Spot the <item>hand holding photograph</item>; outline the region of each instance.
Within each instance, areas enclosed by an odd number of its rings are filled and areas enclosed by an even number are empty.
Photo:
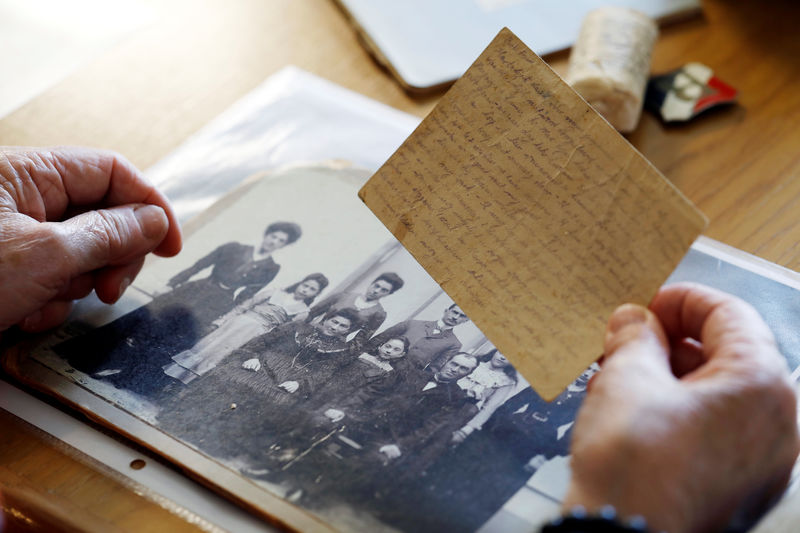
[[[548,333],[546,318],[522,320],[510,304],[556,297],[560,269],[533,270],[528,283],[517,286],[488,279],[480,284],[490,303],[504,302],[508,309],[471,313],[455,303],[356,196],[372,172],[341,165],[321,164],[258,174],[187,224],[185,251],[174,259],[151,259],[120,302],[110,308],[85,301],[78,305],[71,321],[52,334],[12,347],[3,364],[15,379],[51,395],[168,460],[194,478],[279,527],[302,531],[531,531],[558,513],[569,476],[569,445],[574,418],[592,375],[597,371],[595,344],[569,346],[583,365],[554,391],[565,390],[546,403],[472,321],[482,318],[510,330]],[[699,281],[745,298],[764,316],[797,380],[800,364],[798,275],[701,237],[668,279]],[[242,145],[228,118],[221,133],[213,128],[162,166],[176,173],[176,188],[243,178],[241,170],[262,164],[252,155],[264,151],[260,141]],[[577,324],[607,316],[588,307],[595,291],[585,288],[572,293],[570,315]],[[527,378],[548,382],[547,374],[565,363],[554,350],[525,346],[534,358],[553,361]],[[601,263],[578,255],[571,264],[601,277]],[[185,204],[184,214],[209,199],[201,193]],[[463,261],[442,260],[440,264],[463,275]],[[237,116],[258,122],[259,113],[242,107]],[[323,146],[302,136],[295,146]],[[653,232],[640,231],[642,240],[654,246]],[[210,152],[219,158],[215,167],[202,158]],[[660,263],[664,278],[675,263]],[[196,171],[215,169],[205,181]],[[571,258],[568,239],[561,239],[566,256]],[[489,234],[486,242],[496,248],[498,240]],[[372,198],[386,200],[379,191],[371,191]],[[523,248],[528,234],[514,241]],[[407,116],[397,130],[406,133]]]
[[[111,307],[104,316],[92,310],[36,343],[16,347],[5,363],[16,378],[58,397],[179,465],[197,478],[272,521],[296,530],[437,531],[514,530],[513,523],[529,529],[555,513],[568,474],[569,433],[589,379],[598,368],[594,363],[551,404],[544,401],[357,198],[356,192],[369,173],[357,169],[314,166],[269,173],[236,191],[195,222],[180,259],[149,261],[121,307],[134,309],[119,317]],[[800,366],[800,343],[791,325],[800,318],[796,303],[798,281],[776,267],[702,240],[696,244],[670,279],[700,281],[738,294],[754,304],[769,322],[792,369]]]
[[[545,404],[495,348],[358,199],[356,192],[368,174],[362,170],[306,167],[265,175],[225,200],[196,222],[180,259],[150,261],[126,298],[143,304],[123,316],[78,318],[31,350],[18,349],[12,365],[20,378],[57,393],[254,509],[298,529],[330,527],[361,530],[433,530],[443,526],[475,531],[524,485],[533,471],[529,461],[567,455],[568,429],[583,389],[579,383],[554,404]],[[283,499],[314,515],[288,512]]]

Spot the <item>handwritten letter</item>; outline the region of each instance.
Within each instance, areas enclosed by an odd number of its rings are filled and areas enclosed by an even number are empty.
[[[552,399],[601,354],[606,318],[617,305],[626,302],[647,303],[706,225],[704,217],[641,155],[509,30],[504,29],[414,132],[360,191],[361,198],[544,398]]]

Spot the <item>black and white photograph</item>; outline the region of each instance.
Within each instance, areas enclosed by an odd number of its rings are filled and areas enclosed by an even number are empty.
[[[436,0],[260,0],[199,2],[139,0],[0,0],[0,65],[0,252],[0,532],[35,531],[302,533],[530,533],[599,527],[671,532],[784,533],[800,530],[800,138],[799,2],[731,2],[723,0]],[[663,113],[659,82],[671,78],[692,109],[678,120]]]
[[[58,388],[68,398],[76,385],[136,420],[132,437],[162,454],[163,435],[181,447],[169,457],[265,514],[282,516],[262,498],[267,495],[298,507],[333,528],[364,531],[505,531],[532,499],[556,507],[569,475],[569,434],[588,382],[600,366],[593,364],[553,402],[545,402],[356,197],[364,171],[318,166],[292,169],[265,175],[225,201],[197,224],[180,258],[149,262],[122,305],[73,320],[34,351],[34,361],[72,383]],[[699,280],[725,288],[738,287],[743,297],[771,294],[761,307],[793,369],[798,366],[800,348],[785,313],[799,314],[795,288],[723,261],[694,248],[672,277],[676,280]],[[217,474],[224,469],[236,481],[229,483]],[[203,459],[199,464],[186,459],[191,453]]]
[[[36,354],[36,359],[123,410],[269,492],[322,518],[334,527],[367,530],[431,531],[442,528],[476,531],[550,458],[567,456],[569,428],[592,368],[552,404],[545,403],[478,329],[355,196],[363,172],[318,167],[269,174],[233,200],[191,235],[179,260],[153,260],[133,287],[139,306],[120,316],[95,314],[67,325]]]

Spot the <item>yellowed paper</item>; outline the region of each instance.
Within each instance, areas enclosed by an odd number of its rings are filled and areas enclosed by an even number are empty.
[[[610,311],[623,302],[647,303],[706,225],[704,217],[640,154],[510,31],[505,28],[414,132],[359,192],[361,198],[542,396],[551,400],[601,354],[605,324]]]

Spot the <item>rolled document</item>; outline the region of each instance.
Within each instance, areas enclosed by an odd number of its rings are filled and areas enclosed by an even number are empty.
[[[579,36],[571,52],[566,80],[592,107],[602,115],[620,132],[630,132],[636,127],[642,110],[644,93],[649,74],[652,49],[658,33],[656,24],[647,16],[635,10],[619,7],[604,7],[592,11],[584,18]]]

